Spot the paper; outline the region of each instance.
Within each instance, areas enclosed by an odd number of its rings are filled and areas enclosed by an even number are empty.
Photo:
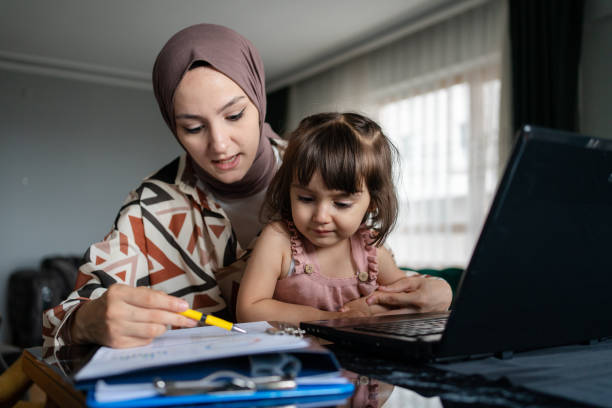
[[[245,334],[233,332],[210,326],[187,329],[172,330],[157,338],[150,345],[126,349],[117,349],[102,347],[96,352],[92,358],[75,376],[76,381],[95,379],[128,372],[141,369],[228,357],[271,352],[291,350],[307,347],[309,343],[305,340],[296,336],[284,335],[272,335],[265,333],[266,329],[272,326],[265,322],[254,322],[239,325],[249,332]]]
[[[146,383],[111,384],[107,384],[104,380],[97,380],[95,388],[95,399],[100,403],[105,403],[155,397],[159,395],[152,382]]]

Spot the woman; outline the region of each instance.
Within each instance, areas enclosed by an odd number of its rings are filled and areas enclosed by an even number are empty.
[[[74,292],[58,306],[45,312],[43,319],[43,337],[47,346],[71,343],[95,343],[113,347],[143,346],[164,332],[169,325],[176,327],[194,327],[195,322],[176,313],[189,308],[230,318],[244,264],[244,257],[261,227],[258,215],[267,187],[281,160],[284,144],[265,122],[266,104],[263,64],[254,46],[246,39],[230,29],[217,25],[201,24],[186,28],[173,36],[158,55],[153,71],[153,86],[162,116],[186,153],[143,181],[137,189],[130,193],[110,232],[103,241],[90,247],[79,270]],[[385,292],[375,293],[367,302],[411,307],[416,311],[447,309],[451,299],[451,289],[442,280],[407,278]],[[346,313],[364,306],[362,300],[345,306]]]

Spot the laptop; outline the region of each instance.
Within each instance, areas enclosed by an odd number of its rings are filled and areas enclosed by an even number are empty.
[[[437,361],[474,358],[490,355],[509,356],[517,352],[567,344],[592,343],[612,335],[612,141],[571,133],[529,126],[525,126],[520,132],[471,258],[461,278],[449,313],[398,315],[305,322],[300,325],[307,332],[345,346],[377,351],[416,360]]]

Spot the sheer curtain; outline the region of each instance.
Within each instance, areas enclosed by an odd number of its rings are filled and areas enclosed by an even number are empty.
[[[473,2],[470,8],[294,85],[290,87],[289,129],[293,129],[302,117],[311,113],[330,110],[362,112],[378,120],[399,151],[401,163],[396,173],[400,210],[397,226],[386,243],[392,248],[399,265],[417,268],[426,267],[465,266],[481,227],[498,181],[500,166],[509,150],[506,132],[500,133],[500,103],[502,92],[502,47],[507,28],[506,2],[501,0]]]

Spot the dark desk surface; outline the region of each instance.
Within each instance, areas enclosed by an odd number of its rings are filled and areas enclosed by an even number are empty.
[[[463,375],[441,370],[423,365],[416,365],[381,357],[374,356],[345,349],[332,345],[328,346],[335,354],[343,368],[358,373],[365,375],[374,381],[378,381],[384,384],[393,384],[396,389],[409,390],[425,397],[439,397],[441,407],[526,407],[585,407],[590,406],[534,392],[525,388],[513,386],[506,380],[490,381],[478,375]],[[432,407],[431,402],[424,401],[421,405],[409,405],[413,407]],[[386,405],[379,405],[388,408],[405,407],[406,405]]]
[[[334,345],[328,345],[347,372],[347,376],[355,382],[357,387],[355,395],[344,407],[383,407],[387,408],[412,407],[516,407],[587,407],[577,403],[533,392],[524,388],[512,386],[507,380],[490,381],[476,375],[469,376],[447,372],[430,367],[406,363],[341,348]],[[69,379],[70,374],[75,372],[91,355],[92,349],[80,347],[76,352],[53,354],[39,347],[25,350],[24,370],[29,377],[44,390],[58,407],[78,407],[85,406],[85,396],[73,387]],[[43,360],[44,352],[51,355]]]

